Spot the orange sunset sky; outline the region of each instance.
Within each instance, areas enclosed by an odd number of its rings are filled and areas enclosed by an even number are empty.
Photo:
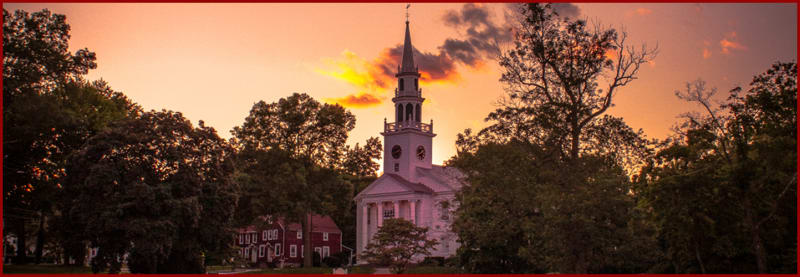
[[[71,28],[71,51],[86,47],[97,54],[98,68],[89,72],[88,79],[103,79],[146,109],[169,109],[181,112],[195,124],[199,119],[216,128],[221,137],[229,138],[231,129],[243,122],[253,104],[260,100],[273,102],[294,92],[305,92],[320,101],[342,103],[356,115],[357,123],[350,136],[349,143],[363,142],[371,136],[380,136],[384,118],[392,119],[391,95],[396,81],[382,73],[381,68],[395,69],[400,60],[393,60],[392,50],[403,42],[406,3],[376,4],[208,4],[200,3],[172,4],[148,3],[25,4],[3,3],[6,10],[24,9],[31,12],[44,8],[66,15]],[[638,79],[617,93],[611,114],[623,117],[630,126],[643,129],[648,138],[667,138],[679,115],[698,108],[675,97],[674,91],[683,88],[686,82],[701,78],[720,90],[719,100],[725,99],[730,88],[748,84],[754,75],[764,71],[775,61],[792,61],[797,59],[797,7],[796,3],[718,4],[623,4],[559,4],[562,13],[627,31],[630,43],[659,47],[659,55],[641,69]],[[457,51],[445,41],[464,41],[487,33],[487,27],[504,28],[508,4],[441,4],[413,3],[410,9],[410,24],[413,44],[425,58],[414,57],[427,80],[423,80],[423,122],[434,120],[433,162],[440,164],[454,155],[456,135],[466,128],[480,129],[486,125],[483,120],[503,93],[503,85],[498,81],[501,71],[496,61],[482,51]]]

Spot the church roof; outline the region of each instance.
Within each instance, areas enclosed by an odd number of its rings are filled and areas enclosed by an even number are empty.
[[[464,174],[458,169],[454,167],[449,167],[437,165],[432,165],[432,168],[424,168],[420,167],[416,168],[418,174],[423,177],[436,181],[436,183],[441,184],[448,186],[451,190],[460,190],[463,185],[461,181],[464,177]]]
[[[407,180],[401,176],[396,174],[390,173],[388,173],[384,174],[394,179],[399,183],[407,187],[413,191],[415,192],[432,193],[433,191],[432,189],[425,185],[421,183],[414,183]]]
[[[412,72],[417,72],[414,62],[413,57],[413,47],[411,41],[410,31],[409,27],[409,23],[410,22],[406,21],[405,37],[403,51],[402,61],[400,73]]]

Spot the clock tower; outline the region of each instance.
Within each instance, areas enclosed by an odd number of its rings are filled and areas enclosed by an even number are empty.
[[[405,36],[402,58],[396,75],[397,85],[392,100],[394,108],[394,114],[395,122],[388,123],[385,118],[384,123],[384,131],[380,134],[384,135],[384,162],[383,167],[384,173],[390,173],[399,175],[412,182],[417,182],[415,167],[431,169],[432,165],[432,139],[435,135],[433,131],[433,122],[431,118],[430,124],[422,123],[422,115],[421,108],[425,99],[422,98],[419,83],[420,74],[413,60],[413,52],[408,21],[406,21]]]

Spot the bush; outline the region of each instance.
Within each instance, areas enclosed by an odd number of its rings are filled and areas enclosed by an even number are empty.
[[[444,260],[444,266],[451,267],[457,267],[459,266],[459,262],[458,257],[454,256],[453,256],[445,259]]]
[[[322,259],[322,262],[326,265],[331,268],[336,268],[341,267],[342,263],[341,259],[335,256],[330,256]]]
[[[425,257],[422,262],[419,263],[419,265],[424,266],[443,266],[445,262],[445,258],[443,257]]]
[[[339,260],[341,265],[339,266],[345,266],[349,264],[350,260],[350,252],[346,251],[341,251],[330,256],[340,259]]]
[[[312,258],[313,256],[312,261],[313,267],[319,267],[321,263],[320,264],[321,259],[320,254],[317,252],[311,252],[313,253]]]

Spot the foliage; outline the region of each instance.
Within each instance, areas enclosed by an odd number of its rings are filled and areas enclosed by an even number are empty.
[[[455,267],[441,266],[412,266],[404,273],[409,274],[463,274],[468,273],[461,269]]]
[[[248,224],[258,216],[267,215],[281,216],[292,222],[301,222],[306,237],[310,237],[307,216],[311,213],[331,215],[338,220],[346,216],[341,215],[352,209],[353,185],[342,177],[342,160],[372,161],[376,139],[369,140],[366,147],[351,149],[344,144],[350,131],[355,126],[355,117],[339,105],[321,104],[306,94],[295,94],[268,105],[263,101],[256,103],[242,125],[233,129],[233,142],[240,150],[238,155],[239,165],[236,175],[237,182],[243,186],[243,199],[237,214],[240,224]],[[310,240],[305,240],[304,264],[311,267],[312,259]],[[366,155],[364,159],[353,156]]]
[[[426,235],[428,230],[428,227],[418,227],[409,221],[398,218],[385,219],[382,225],[374,236],[372,241],[367,246],[361,257],[366,259],[371,263],[382,263],[387,262],[393,273],[398,274],[404,272],[413,257],[419,255],[430,255],[430,250],[434,248],[437,243],[436,240],[427,239]]]
[[[626,44],[626,33],[598,26],[588,27],[585,21],[559,17],[549,4],[532,3],[520,5],[519,23],[515,27],[515,48],[503,54],[499,62],[504,71],[501,80],[506,86],[508,97],[501,102],[502,108],[490,114],[487,119],[497,123],[487,129],[491,134],[532,142],[539,142],[558,147],[555,151],[566,157],[577,158],[581,152],[602,153],[609,135],[598,131],[621,124],[623,128],[613,128],[624,132],[615,135],[622,137],[615,146],[635,149],[642,142],[638,139],[639,133],[630,130],[620,119],[608,116],[600,117],[613,105],[612,100],[618,89],[625,86],[635,79],[641,65],[655,57],[656,50],[643,47],[637,50]]]
[[[121,259],[127,254],[128,264],[132,273],[177,272],[203,273],[203,253],[223,250],[230,246],[231,220],[237,199],[237,189],[231,178],[233,170],[232,150],[224,140],[220,139],[213,128],[205,127],[202,121],[196,129],[180,113],[167,111],[157,112],[145,112],[141,117],[114,124],[112,128],[92,137],[79,152],[72,156],[65,187],[67,199],[71,202],[67,211],[71,223],[81,227],[93,247],[99,247],[98,255],[92,261],[93,272],[98,272],[110,267],[110,272],[119,272]]]
[[[322,259],[322,263],[331,268],[337,268],[342,266],[342,261],[339,257],[333,256],[329,256]]]
[[[763,273],[796,273],[796,262],[787,262],[786,253],[796,253],[796,93],[796,64],[778,62],[766,72],[755,77],[746,92],[741,88],[732,89],[729,101],[716,108],[709,102],[717,90],[707,89],[702,79],[688,84],[686,92],[676,92],[681,98],[700,104],[707,115],[687,114],[685,123],[679,127],[675,140],[667,142],[643,170],[637,184],[636,193],[641,196],[640,205],[652,211],[650,215],[658,227],[668,263],[665,267],[675,272],[722,273],[758,272]]]

